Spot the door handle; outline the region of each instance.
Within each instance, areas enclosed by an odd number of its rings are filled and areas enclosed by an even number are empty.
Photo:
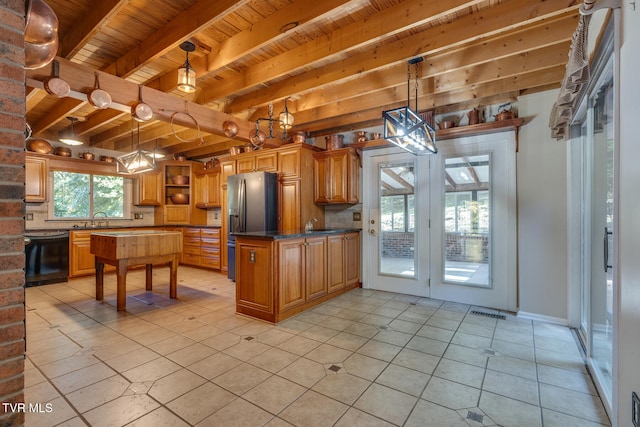
[[[608,269],[614,267],[611,265],[609,265],[609,235],[612,235],[613,231],[609,231],[608,227],[604,227],[604,237],[603,242],[604,246],[603,249],[604,249],[603,253],[604,263],[604,273],[608,272]]]

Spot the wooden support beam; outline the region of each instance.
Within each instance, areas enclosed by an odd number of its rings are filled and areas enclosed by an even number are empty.
[[[107,25],[112,17],[116,15],[126,6],[132,1],[130,0],[100,0],[92,4],[88,12],[75,22],[64,35],[60,41],[59,53],[63,58],[71,59],[86,45],[88,41]]]
[[[250,131],[254,128],[255,124],[218,111],[212,110],[206,107],[151,88],[144,88],[144,102],[150,106],[155,114],[153,119],[169,123],[175,114],[174,122],[178,125],[195,128],[194,121],[184,119],[184,114],[175,113],[188,113],[194,118],[202,131],[224,136],[223,123],[228,120],[233,121],[239,126],[239,132],[235,138],[239,140],[248,141]],[[81,101],[87,101],[86,94],[94,87],[95,71],[86,67],[58,57],[60,65],[60,77],[69,83],[71,87],[69,98]],[[100,80],[101,88],[111,95],[112,100],[111,109],[130,113],[131,107],[138,99],[138,85],[118,77],[104,73],[100,73]],[[44,69],[27,71],[27,86],[42,88],[44,80],[49,76]]]
[[[213,88],[207,89],[207,99],[213,99],[250,88],[260,87],[260,99],[253,93],[255,100],[253,105],[260,105],[261,99],[279,99],[275,91],[283,85],[287,85],[298,93],[308,90],[316,89],[320,86],[350,79],[382,67],[387,67],[394,63],[405,62],[410,51],[410,57],[432,54],[456,47],[477,39],[481,36],[488,37],[558,16],[566,14],[566,5],[557,2],[522,0],[513,0],[463,17],[446,24],[439,25],[394,42],[376,46],[375,55],[368,51],[348,56],[348,58],[290,77],[284,82],[265,88],[261,86],[264,82],[280,77],[284,71],[280,71],[280,67],[285,67],[290,70],[305,66],[310,62],[308,55],[295,49],[264,62],[260,67],[248,70],[229,82],[225,81],[220,82]],[[237,113],[241,110],[234,101],[229,107],[228,111]],[[287,59],[286,55],[290,55],[297,51],[297,56]],[[311,43],[304,45],[308,50],[313,51]],[[239,97],[237,102],[247,98]],[[273,62],[274,66],[266,66]],[[388,13],[384,18],[389,19]],[[274,64],[283,64],[278,67]]]
[[[150,61],[158,58],[177,46],[183,41],[204,30],[216,20],[237,9],[250,0],[237,1],[233,0],[199,0],[161,28],[154,34],[146,39],[114,63],[104,69],[108,73],[122,77],[126,77],[132,74]]]

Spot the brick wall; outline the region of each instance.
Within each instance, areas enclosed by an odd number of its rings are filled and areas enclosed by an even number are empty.
[[[396,232],[382,232],[382,248],[383,256],[389,258],[414,258],[414,233]]]
[[[25,4],[24,0],[0,0],[0,402],[24,402],[24,375],[25,328],[23,235],[24,229],[24,173],[25,83],[23,42],[24,38],[24,18]],[[4,405],[0,407],[0,426],[12,426],[24,424],[24,414],[20,412],[5,412]]]

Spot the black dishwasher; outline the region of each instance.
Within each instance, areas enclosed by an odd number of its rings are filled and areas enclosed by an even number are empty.
[[[68,231],[64,230],[57,230],[53,231],[33,231],[25,233],[25,278],[26,286],[33,286],[64,282],[68,280],[69,268],[69,242]]]

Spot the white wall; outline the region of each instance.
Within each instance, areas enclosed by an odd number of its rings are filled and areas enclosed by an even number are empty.
[[[640,139],[638,135],[638,120],[640,97],[640,84],[637,77],[640,66],[640,5],[633,6],[627,1],[622,1],[622,31],[620,67],[620,85],[621,89],[620,102],[620,175],[619,198],[618,274],[620,289],[618,335],[617,351],[614,341],[614,416],[618,426],[631,426],[631,392],[635,391],[640,394],[640,370],[638,366],[640,359],[640,166]]]
[[[518,228],[518,256],[519,308],[523,314],[553,321],[566,323],[568,318],[567,283],[567,149],[566,142],[553,139],[548,125],[550,109],[557,98],[557,90],[518,97],[518,115],[526,120],[519,134],[519,150],[517,156]]]

